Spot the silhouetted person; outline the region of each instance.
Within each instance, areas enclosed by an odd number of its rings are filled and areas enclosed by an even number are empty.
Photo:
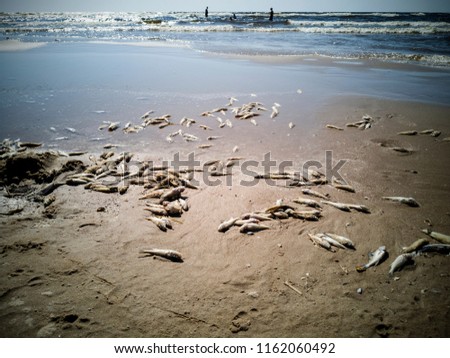
[[[208,18],[208,7],[206,7],[205,12],[205,18]]]
[[[273,21],[273,14],[274,16],[273,8],[270,8],[270,10],[269,21]]]

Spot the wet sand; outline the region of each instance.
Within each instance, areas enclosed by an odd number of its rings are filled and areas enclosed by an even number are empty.
[[[255,119],[258,125],[234,119],[229,113],[222,117],[232,120],[233,128],[219,128],[215,118],[199,116],[203,112],[226,104],[230,89],[214,91],[214,84],[209,87],[211,96],[205,99],[197,92],[186,116],[195,117],[197,123],[188,128],[175,125],[164,128],[148,127],[138,134],[122,134],[121,129],[108,134],[107,140],[90,144],[49,147],[49,139],[43,148],[29,149],[20,155],[35,151],[88,149],[88,153],[79,157],[59,157],[46,169],[70,173],[80,169],[78,165],[62,166],[66,161],[79,160],[88,165],[103,152],[103,144],[119,141],[123,146],[113,150],[116,158],[124,150],[133,152],[133,170],[144,161],[172,160],[175,152],[186,158],[192,151],[201,163],[214,159],[225,161],[232,156],[242,157],[240,164],[232,167],[232,176],[207,178],[219,181],[218,185],[207,185],[198,171],[199,189],[185,189],[189,210],[174,220],[173,230],[164,232],[146,219],[145,204],[156,199],[138,200],[145,190],[142,185],[131,185],[125,194],[95,192],[80,186],[61,185],[52,194],[55,200],[46,207],[32,195],[13,198],[27,201],[20,212],[0,216],[1,247],[0,316],[3,322],[0,335],[8,337],[449,337],[449,257],[438,254],[416,256],[413,264],[389,277],[389,265],[402,251],[402,247],[427,236],[419,230],[427,228],[446,234],[450,234],[449,177],[450,143],[442,139],[450,136],[449,107],[444,105],[390,100],[361,91],[359,97],[350,91],[337,92],[324,86],[328,80],[335,84],[346,79],[342,72],[335,83],[318,71],[314,91],[324,91],[322,98],[308,97],[308,87],[278,84],[264,93],[261,82],[253,98],[247,85],[235,85],[239,106],[256,99],[270,110]],[[325,167],[327,150],[332,152],[332,165],[346,160],[339,173],[356,193],[338,190],[328,183],[309,187],[329,196],[332,201],[366,205],[371,213],[345,212],[323,204],[318,222],[291,218],[269,221],[270,229],[250,235],[240,233],[236,226],[224,233],[217,232],[219,224],[227,219],[274,206],[277,200],[300,209],[292,200],[303,197],[302,187],[289,187],[287,180],[276,180],[275,185],[260,180],[256,185],[244,186],[251,178],[242,165],[248,160],[262,161],[267,152],[275,162],[290,161],[294,164],[283,171],[299,171],[303,164],[316,161]],[[1,163],[4,202],[11,203],[8,194],[38,189],[46,185],[30,171],[19,171],[9,179],[4,158]],[[331,252],[313,245],[307,233],[331,232],[349,237],[357,249]],[[183,263],[176,263],[142,255],[139,250],[151,248],[172,249],[182,253]],[[390,256],[379,265],[359,274],[354,267],[369,261],[367,253],[385,245]],[[168,101],[157,107],[155,116],[172,111],[174,123],[179,123],[183,110],[182,104]],[[187,143],[176,136],[172,145],[165,141],[166,135],[179,129],[198,136],[201,140]],[[417,208],[382,200],[383,195],[413,197],[421,204]],[[372,127],[365,130],[347,127],[346,123],[359,121],[366,114],[372,118]],[[397,132],[409,130],[421,131],[430,128],[441,131],[438,137],[428,135],[400,136]],[[136,124],[146,108],[153,107],[147,103],[129,116]],[[269,115],[274,102],[281,103],[279,115],[272,120]],[[101,124],[101,114],[91,125],[94,135],[105,135],[96,128]],[[88,103],[87,107],[107,108],[108,103]],[[60,124],[58,131],[69,125],[83,133],[83,126]],[[392,147],[406,147],[411,153],[395,152]],[[214,127],[210,132],[198,128],[199,123]],[[215,141],[206,141],[208,135],[223,136]],[[210,149],[197,149],[203,143],[214,144]],[[326,128],[327,124],[343,127],[342,131]],[[282,67],[282,71],[292,74],[293,68]],[[351,79],[347,78],[344,88],[351,88]],[[275,71],[272,65],[264,64],[262,68]],[[31,135],[21,140],[39,140]],[[251,171],[262,172],[260,165]]]

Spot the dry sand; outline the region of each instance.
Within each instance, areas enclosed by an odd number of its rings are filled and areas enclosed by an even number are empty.
[[[27,202],[22,212],[1,216],[0,315],[2,337],[448,337],[450,333],[449,256],[428,254],[415,258],[414,263],[391,277],[388,273],[390,264],[401,252],[401,248],[424,236],[419,229],[427,228],[450,234],[449,178],[450,143],[441,140],[450,135],[449,108],[443,107],[360,98],[339,98],[327,103],[317,115],[317,123],[302,151],[292,150],[289,157],[280,158],[290,151],[282,146],[285,135],[303,131],[300,127],[288,128],[289,117],[279,122],[280,148],[276,159],[288,159],[300,164],[311,159],[324,160],[325,150],[333,150],[333,164],[340,159],[348,160],[340,172],[357,193],[340,191],[327,184],[312,188],[339,202],[362,204],[370,208],[371,213],[345,212],[324,205],[320,221],[304,221],[291,218],[269,222],[271,229],[250,235],[241,234],[235,226],[225,233],[218,233],[218,225],[226,219],[273,206],[278,198],[289,204],[302,195],[299,187],[286,187],[285,181],[278,181],[275,187],[262,182],[250,188],[239,185],[239,179],[247,179],[237,166],[233,168],[233,185],[208,186],[201,182],[199,190],[185,190],[190,207],[174,224],[174,230],[163,232],[145,218],[145,201],[138,199],[144,189],[133,184],[124,195],[93,192],[80,186],[61,186],[53,192],[56,200],[46,208],[40,202]],[[223,160],[232,155],[258,159],[268,142],[252,146],[254,138],[240,144],[241,151],[232,154],[232,128],[226,137],[215,143],[214,155],[203,155],[201,161],[215,158]],[[334,253],[314,246],[306,234],[330,231],[351,238],[356,245],[356,250],[338,250]],[[173,249],[182,253],[185,262],[177,263],[140,255],[139,250],[150,248]],[[368,261],[367,253],[385,244],[390,258],[360,274],[354,268]],[[382,200],[382,196],[413,196],[422,206],[415,208]],[[360,120],[367,112],[373,119],[372,129],[363,130],[345,127],[346,123]],[[398,131],[423,129],[433,128],[443,133],[437,138],[428,135],[398,136]],[[157,159],[150,152],[136,154],[134,159],[147,160]],[[395,145],[413,150],[409,155],[392,150]],[[23,184],[34,185],[28,174],[22,173]],[[345,128],[341,131],[324,128],[328,123]],[[252,132],[253,126],[248,122],[240,127]],[[284,284],[289,281],[299,292]],[[218,157],[218,147],[224,149]],[[87,155],[80,158],[88,162]]]

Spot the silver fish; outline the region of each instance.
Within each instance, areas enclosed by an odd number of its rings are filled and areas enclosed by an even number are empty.
[[[394,272],[397,271],[401,270],[407,263],[411,262],[414,257],[417,256],[415,252],[411,253],[405,253],[400,255],[392,262],[390,266],[389,275],[393,275]]]
[[[182,255],[178,252],[173,250],[161,249],[145,249],[140,251],[140,253],[144,254],[148,254],[152,256],[157,256],[162,257],[174,262],[183,262]]]
[[[399,197],[393,196],[395,197],[382,197],[382,199],[387,200],[398,202],[412,207],[417,207],[421,206],[419,204],[414,198],[410,197]]]
[[[338,242],[338,241],[327,235],[322,233],[320,233],[316,235],[318,236],[324,240],[330,243],[330,245],[337,247],[341,249],[347,249],[344,245]]]
[[[160,203],[164,202],[165,201],[172,201],[177,199],[180,198],[181,194],[185,189],[184,187],[176,187],[161,195],[160,199]]]
[[[331,129],[333,129],[341,131],[344,129],[342,128],[334,125],[328,124],[327,123],[326,128]]]
[[[326,233],[323,235],[325,235],[332,238],[341,244],[347,247],[348,248],[355,249],[355,245],[354,244],[349,238],[342,236],[330,233]]]
[[[270,229],[270,227],[263,225],[252,223],[248,223],[241,226],[240,231],[241,233],[256,232],[264,230]]]
[[[326,249],[333,252],[335,251],[332,248],[330,243],[322,238],[321,236],[317,235],[313,235],[308,233],[308,235],[310,239],[313,243],[315,245],[317,245]]]
[[[387,253],[385,246],[380,246],[378,249],[373,252],[369,253],[369,262],[366,264],[361,266],[357,266],[356,269],[358,272],[362,272],[373,266],[375,266],[379,264],[385,257]]]
[[[321,208],[321,204],[316,201],[311,199],[303,198],[297,198],[299,199],[294,199],[293,202],[303,205],[304,205],[315,208]]]
[[[304,188],[306,189],[302,189],[302,193],[308,195],[315,196],[323,199],[326,200],[328,199],[328,196],[320,193],[316,191],[314,191],[310,189]]]
[[[236,222],[239,219],[237,218],[231,218],[228,220],[223,222],[219,225],[218,230],[220,232],[225,232],[229,230]]]

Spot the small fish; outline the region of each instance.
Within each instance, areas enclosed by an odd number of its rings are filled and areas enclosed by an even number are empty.
[[[302,189],[302,193],[308,195],[314,196],[317,197],[327,200],[328,199],[328,195],[325,195],[313,190],[305,188],[306,189]]]
[[[148,216],[150,217],[146,217],[146,220],[153,222],[160,230],[166,232],[167,230],[172,228],[170,221],[169,221],[166,219],[162,219],[152,216]]]
[[[420,134],[429,135],[435,131],[434,129],[428,129],[424,130],[418,133]]]
[[[355,189],[352,186],[343,184],[333,183],[333,186],[338,189],[353,193],[355,193]]]
[[[320,237],[331,244],[329,245],[333,245],[331,246],[337,247],[341,249],[347,249],[347,247],[342,244],[338,241],[333,238],[332,237],[321,233],[316,235]]]
[[[437,137],[441,135],[441,132],[439,131],[434,131],[429,135],[433,137]]]
[[[221,138],[221,136],[210,136],[206,139],[209,140],[215,140]]]
[[[429,230],[430,229],[423,229],[421,231],[438,241],[443,244],[449,245],[450,243],[450,236]]]
[[[392,262],[390,266],[389,275],[393,275],[394,272],[397,271],[401,270],[406,264],[412,261],[412,260],[416,255],[416,253],[412,252],[414,253],[405,253],[400,255]]]
[[[227,231],[235,224],[238,219],[239,218],[231,218],[228,220],[223,222],[219,225],[218,230],[219,232],[223,232],[223,233]]]
[[[294,199],[293,202],[303,205],[304,205],[315,208],[321,208],[321,204],[316,201],[311,199],[304,198],[300,198],[298,199]]]
[[[233,126],[232,122],[228,119],[226,119],[225,124],[230,128],[234,127]]]
[[[325,233],[326,236],[330,237],[346,247],[351,249],[355,249],[355,245],[354,244],[349,238],[342,236],[330,233]]]
[[[432,252],[448,255],[450,254],[450,245],[446,244],[430,244],[424,246],[417,251],[420,253],[425,253]]]
[[[240,231],[241,233],[256,232],[264,230],[270,229],[270,227],[263,225],[252,223],[248,223],[241,226]]]
[[[149,118],[152,113],[154,113],[154,110],[150,110],[148,111],[140,117],[142,118],[140,119],[144,119]]]
[[[419,239],[410,245],[406,247],[403,247],[402,250],[404,253],[408,253],[413,252],[418,250],[422,247],[430,243],[429,242],[427,239]]]
[[[187,140],[187,142],[194,141],[198,141],[199,138],[194,135],[186,133],[183,133],[182,135],[186,142]]]
[[[198,148],[201,149],[206,149],[212,147],[212,145],[210,144],[201,144],[203,145],[199,145]]]
[[[327,123],[326,128],[333,129],[341,131],[343,130],[343,128],[335,126],[335,125],[328,124]]]
[[[417,207],[421,206],[419,204],[414,198],[410,197],[382,197],[382,199],[387,200],[398,202],[412,207]]]
[[[51,127],[49,128],[52,132],[56,132],[57,131],[55,127]]]
[[[119,126],[120,122],[115,122],[111,123],[108,127],[108,131],[114,131],[119,128]]]
[[[233,148],[232,152],[233,150],[233,154],[234,153],[238,152],[239,148],[237,145]]]
[[[387,254],[386,247],[381,245],[378,249],[373,252],[369,253],[369,262],[366,264],[361,266],[357,266],[356,269],[358,272],[362,272],[373,266],[377,265],[384,259]]]
[[[418,132],[414,130],[409,130],[411,131],[405,131],[399,132],[396,134],[401,135],[408,135],[412,136],[413,135],[417,135],[418,133]]]
[[[162,257],[174,262],[183,262],[182,255],[178,252],[173,250],[161,249],[144,249],[146,250],[141,250],[140,253],[144,254],[148,254],[152,256],[157,256]]]
[[[313,243],[314,244],[326,249],[326,250],[334,252],[330,243],[321,237],[317,235],[313,235],[308,233],[308,235],[310,239]]]
[[[294,125],[291,121],[288,125],[290,129],[291,129],[295,127],[295,123]]]
[[[77,130],[73,128],[69,127],[66,127],[65,129],[70,132],[73,133],[77,133]]]
[[[160,203],[164,202],[165,201],[170,201],[177,200],[181,195],[181,193],[186,189],[183,187],[177,187],[172,189],[171,189],[163,194],[160,198]]]
[[[70,137],[63,136],[62,137],[58,137],[54,139],[55,141],[68,140],[69,138]]]
[[[208,126],[204,125],[199,125],[200,128],[204,130],[212,130],[212,128]]]
[[[392,147],[389,149],[402,153],[410,154],[414,151],[403,147]]]

